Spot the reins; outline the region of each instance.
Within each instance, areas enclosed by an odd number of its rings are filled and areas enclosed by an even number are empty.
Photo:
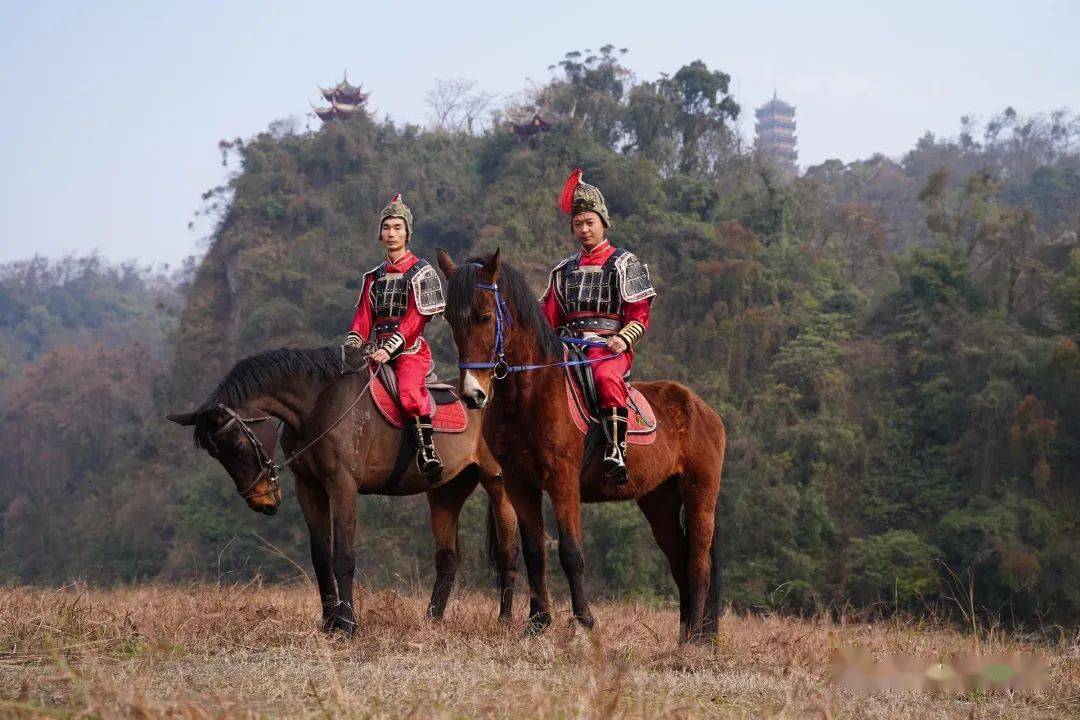
[[[238,423],[245,435],[255,448],[261,470],[246,488],[237,492],[246,500],[274,493],[281,489],[278,481],[279,473],[322,439],[349,415],[370,387],[375,377],[375,371],[371,370],[367,382],[344,412],[318,436],[288,457],[281,465],[277,465],[247,424],[273,420],[270,416],[250,418],[243,418],[232,409],[220,403],[216,406],[231,417],[221,428],[214,432],[214,436],[219,435],[234,422]],[[269,489],[257,493],[252,492],[264,475],[268,476]]]
[[[510,365],[505,358],[505,343],[506,329],[510,323],[510,314],[497,283],[488,284],[477,282],[475,288],[493,292],[495,300],[495,319],[496,323],[495,342],[492,353],[493,360],[489,362],[458,363],[459,369],[491,369],[496,380],[506,379],[511,372],[523,372],[555,367],[563,368],[597,363],[620,356],[622,352],[600,357],[575,360],[566,360],[542,364]],[[568,337],[560,337],[561,341],[566,344],[588,347],[606,347],[606,342]]]

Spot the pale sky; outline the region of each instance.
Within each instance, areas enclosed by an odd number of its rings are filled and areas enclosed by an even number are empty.
[[[879,151],[898,157],[926,131],[955,136],[962,114],[985,120],[1010,104],[1023,115],[1066,107],[1080,112],[1080,56],[1075,49],[1080,7],[1078,0],[847,2],[591,2],[410,3],[108,2],[5,2],[0,7],[0,104],[4,116],[0,144],[1,261],[97,251],[110,260],[173,264],[200,250],[210,229],[205,221],[188,228],[204,191],[225,181],[217,141],[252,136],[277,119],[296,117],[303,128],[319,85],[333,85],[347,68],[352,82],[362,82],[379,117],[424,123],[424,96],[438,78],[463,77],[504,98],[551,77],[547,68],[569,51],[611,44],[631,49],[623,61],[645,80],[697,59],[732,75],[734,95],[743,108],[742,130],[752,138],[752,110],[776,92],[795,106],[801,166],[836,157],[848,162]]]

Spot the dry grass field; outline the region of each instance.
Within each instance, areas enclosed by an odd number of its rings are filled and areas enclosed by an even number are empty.
[[[1080,640],[1075,635],[1041,643],[996,633],[973,636],[911,622],[849,623],[727,614],[719,643],[709,647],[677,647],[675,610],[626,602],[598,603],[598,630],[591,635],[569,630],[566,609],[543,638],[523,639],[523,605],[511,627],[498,624],[494,595],[472,591],[454,595],[446,622],[434,624],[423,617],[424,599],[383,592],[365,595],[360,630],[354,638],[328,637],[317,631],[317,601],[309,588],[244,585],[179,587],[147,586],[111,590],[0,588],[0,717],[186,718],[283,717],[320,718],[436,717],[563,718],[727,717],[828,718],[1018,718],[1080,717]],[[951,694],[891,691],[861,697],[830,683],[829,657],[842,648],[863,648],[877,656],[902,653],[929,656],[1023,652],[1041,656],[1051,668],[1045,690]]]

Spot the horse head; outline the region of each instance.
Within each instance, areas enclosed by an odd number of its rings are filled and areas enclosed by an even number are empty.
[[[194,426],[195,445],[204,449],[223,466],[234,482],[237,490],[251,509],[269,515],[276,513],[282,496],[273,459],[277,444],[277,431],[271,417],[256,409],[247,408],[233,409],[220,404],[212,407],[205,407],[193,412],[170,414],[166,418],[182,426]]]
[[[445,316],[451,327],[459,357],[459,365],[480,365],[494,362],[497,344],[496,297],[494,293],[484,291],[483,287],[497,286],[501,268],[499,249],[481,262],[472,262],[462,267],[457,266],[446,251],[440,248],[437,251],[438,264],[448,282],[448,296]],[[485,407],[493,395],[493,368],[461,368],[459,380],[460,395],[468,407],[478,409]]]

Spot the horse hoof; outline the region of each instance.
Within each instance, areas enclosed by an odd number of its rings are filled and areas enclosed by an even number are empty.
[[[340,616],[334,616],[324,620],[323,627],[324,632],[331,634],[336,633],[340,633],[350,637],[355,634],[357,627],[357,622],[353,619]]]
[[[540,635],[547,629],[551,622],[551,618],[549,613],[538,613],[530,617],[527,624],[525,632],[525,637],[534,637]]]

